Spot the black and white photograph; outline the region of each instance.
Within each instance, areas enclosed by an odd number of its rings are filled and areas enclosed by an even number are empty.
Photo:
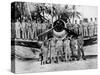
[[[77,70],[96,69],[97,69],[98,65],[97,63],[98,61],[98,8],[97,6],[77,5],[63,4],[49,3],[21,2],[17,2],[17,1],[11,3],[11,71],[14,73],[27,73],[46,72],[60,71]]]

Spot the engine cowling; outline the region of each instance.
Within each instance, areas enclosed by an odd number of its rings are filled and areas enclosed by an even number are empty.
[[[55,27],[54,29],[56,32],[62,32],[64,29],[65,28],[65,22],[62,20],[61,19],[57,20],[54,22],[53,27]],[[56,26],[56,27],[55,26]]]
[[[60,19],[60,20],[57,20],[54,22],[53,27],[55,27],[53,30],[53,34],[55,38],[57,38],[57,39],[64,39],[67,36],[67,33],[64,28],[65,28],[65,22],[63,20]],[[56,27],[55,26],[56,26]]]

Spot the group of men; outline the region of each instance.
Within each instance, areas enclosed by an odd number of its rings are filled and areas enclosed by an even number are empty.
[[[67,62],[65,61],[80,60],[82,57],[85,61],[85,57],[83,47],[84,42],[82,36],[74,37],[76,36],[69,36],[71,37],[68,36],[62,40],[54,38],[54,37],[48,40],[45,40],[42,45],[41,50],[40,56],[41,58],[41,64],[51,63],[55,62],[53,63],[57,63],[61,61],[64,62],[64,61]]]
[[[41,21],[35,22],[37,21],[24,20],[23,19],[21,23],[18,19],[15,23],[15,38],[18,39],[31,40],[37,39],[36,38],[38,35],[46,30],[47,30],[47,24],[49,23],[41,23]],[[40,40],[41,41],[46,37],[42,37],[38,39]]]
[[[94,22],[92,17],[91,19],[90,17],[90,21],[88,22],[87,22],[80,20],[79,24],[76,19],[75,22],[75,24],[68,23],[70,24],[69,28],[78,34],[82,33],[83,37],[87,37],[85,36],[91,37],[97,35],[97,18],[94,19]]]
[[[49,25],[48,23],[41,23],[41,21],[36,22],[34,19],[34,21],[26,20],[22,20],[21,22],[17,19],[15,23],[14,22],[15,26],[15,38],[19,39],[23,39],[28,40],[26,39],[31,40],[32,40],[36,38],[39,34],[47,30]],[[78,24],[76,19],[75,22],[75,24],[70,23],[70,21],[67,25],[66,23],[66,27],[70,29],[71,30],[72,30],[78,34],[82,33],[83,37],[87,36],[91,37],[97,34],[97,21],[96,17],[94,23],[92,18],[91,17],[90,22],[83,22],[81,19],[79,23]],[[41,41],[45,39],[45,36],[41,37],[38,39]]]
[[[84,27],[83,33],[84,31],[84,36],[90,36],[91,37],[97,35],[97,19],[96,17],[94,22],[92,18],[90,18],[90,22],[86,23],[83,23],[83,29]]]

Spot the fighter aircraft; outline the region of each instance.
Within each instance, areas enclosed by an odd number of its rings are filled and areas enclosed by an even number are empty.
[[[66,27],[66,23],[61,19],[56,20],[53,24],[53,27],[50,29],[40,34],[35,38],[38,40],[35,41],[27,41],[23,40],[25,41],[21,40],[17,40],[17,42],[15,39],[15,43],[13,41],[11,42],[14,43],[16,45],[19,45],[24,47],[28,47],[32,48],[32,52],[35,53],[42,52],[40,51],[42,42],[37,39],[40,37],[41,37],[45,35],[50,34],[52,37],[49,37],[49,39],[53,37],[54,38],[56,38],[58,40],[62,40],[68,36],[73,35],[74,36],[78,36],[77,33],[73,32],[75,31],[70,30]],[[24,56],[23,58],[25,58]]]
[[[71,35],[76,36],[78,36],[78,34],[71,30],[66,27],[66,23],[61,19],[56,20],[53,24],[53,28],[50,29],[44,32],[37,36],[37,38],[38,38],[49,33],[50,33],[50,36],[51,34],[54,38],[58,39],[62,39],[62,40],[66,37]]]
[[[47,34],[52,35],[52,37],[50,37],[46,40],[49,40],[51,38],[55,38],[57,40],[61,40],[62,41],[69,36],[73,35],[71,36],[76,37],[78,36],[78,34],[71,30],[66,27],[66,23],[61,19],[56,20],[53,24],[53,27],[50,29],[44,32],[37,36],[37,40],[40,36],[41,37]],[[47,60],[50,60],[46,62],[51,63],[51,57]],[[64,61],[62,59],[60,60]],[[51,51],[50,54],[51,55]],[[62,58],[62,56],[60,57]],[[45,40],[44,39],[44,41],[45,41]],[[41,57],[41,59],[42,59],[42,58]],[[42,61],[41,62],[42,64]]]

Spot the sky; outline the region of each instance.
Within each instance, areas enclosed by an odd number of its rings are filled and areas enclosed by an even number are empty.
[[[89,18],[87,19],[93,18],[94,20],[95,16],[97,19],[98,15],[98,8],[95,6],[77,6],[77,10],[81,13],[83,18]]]
[[[94,18],[98,18],[98,7],[94,6],[86,6],[80,5],[76,5],[76,10],[81,13],[83,19],[84,18],[88,18],[90,21],[90,18],[93,18],[94,21]],[[59,5],[63,8],[66,4],[61,4]],[[73,5],[68,5],[70,9],[71,8],[72,8]]]
[[[98,18],[98,8],[95,6],[86,6],[80,5],[76,5],[76,10],[81,13],[82,17],[81,19],[86,18],[88,18],[89,21],[91,17],[92,19],[93,17],[93,22],[95,18]],[[32,10],[34,10],[33,5],[34,7],[34,3],[30,4],[29,2],[30,9]],[[58,7],[59,6],[62,8],[64,8],[66,4],[61,4],[59,5],[58,3]],[[70,7],[72,7],[72,5],[67,5]],[[49,4],[50,7],[52,4]],[[47,3],[46,5],[48,5]],[[31,8],[32,8],[33,9],[31,9]]]

